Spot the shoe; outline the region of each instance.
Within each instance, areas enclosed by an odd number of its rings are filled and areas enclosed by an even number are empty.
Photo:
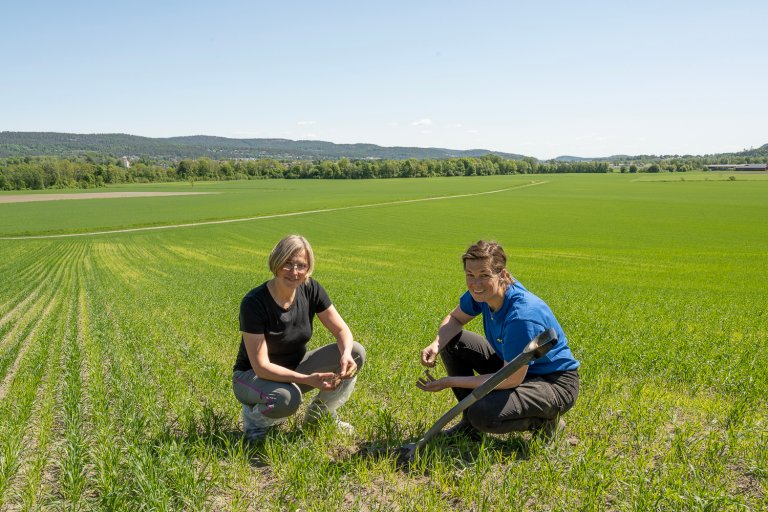
[[[482,433],[473,427],[466,419],[462,419],[459,423],[449,428],[442,431],[439,435],[444,438],[453,438],[459,436],[463,436],[473,441],[480,441],[482,438]]]
[[[350,423],[342,421],[336,417],[335,422],[336,429],[344,434],[349,435],[355,435],[355,429]]]
[[[326,412],[310,411],[312,412],[305,417],[304,428],[316,428],[323,422],[327,421],[336,428],[337,431],[347,435],[355,435],[355,429],[350,423],[340,420],[335,413]]]
[[[544,422],[539,428],[534,431],[534,435],[544,441],[549,441],[556,437],[560,433],[564,431],[566,425],[563,419],[559,417],[555,417]]]
[[[283,418],[266,418],[260,411],[261,406],[257,404],[254,406],[242,405],[242,414],[244,437],[248,442],[259,442],[264,440],[269,432],[278,425],[286,420]]]
[[[250,428],[244,432],[244,437],[246,441],[253,443],[261,442],[265,440],[270,430],[270,427],[255,426]]]

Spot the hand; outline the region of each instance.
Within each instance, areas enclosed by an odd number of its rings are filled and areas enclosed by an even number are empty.
[[[449,382],[447,377],[439,379],[435,379],[428,370],[425,370],[425,376],[418,379],[416,385],[420,389],[424,391],[433,392],[440,391],[449,387]]]
[[[337,388],[340,383],[340,380],[335,373],[327,372],[319,372],[308,375],[305,383],[322,391],[331,391]]]
[[[435,341],[421,351],[421,365],[429,367],[434,367],[436,363],[436,359],[438,354],[439,348],[438,342]]]
[[[350,354],[342,354],[340,361],[340,371],[338,375],[341,379],[349,379],[355,376],[357,369],[357,365],[353,358]]]

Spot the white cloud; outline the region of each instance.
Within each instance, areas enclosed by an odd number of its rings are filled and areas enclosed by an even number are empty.
[[[430,126],[434,123],[433,122],[432,120],[428,118],[424,118],[413,122],[410,124],[413,126]]]
[[[297,122],[297,125],[302,126],[308,126],[317,124],[316,121],[302,120]]]
[[[303,139],[317,139],[318,137],[319,136],[315,133],[304,133],[306,134],[302,134],[301,137]]]

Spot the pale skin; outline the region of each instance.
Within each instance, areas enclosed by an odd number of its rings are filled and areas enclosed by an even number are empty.
[[[487,261],[481,260],[467,260],[465,266],[465,275],[467,288],[475,301],[487,303],[492,311],[497,311],[502,307],[507,286],[505,280],[511,279],[506,268],[498,273],[494,272]],[[421,365],[434,368],[438,354],[450,340],[460,333],[464,326],[475,317],[464,313],[458,305],[440,324],[437,335],[433,342],[421,351]],[[427,378],[420,379],[416,385],[424,391],[435,392],[450,388],[458,388],[475,389],[484,383],[492,374],[469,376],[449,376],[434,380],[428,373]],[[508,389],[516,387],[522,383],[527,372],[527,366],[523,366],[502,382],[496,389]]]
[[[242,332],[243,339],[248,357],[255,374],[260,378],[278,382],[289,382],[307,385],[323,391],[332,391],[341,384],[333,372],[320,372],[309,374],[303,374],[270,362],[264,335]],[[300,272],[298,268],[306,268],[308,264],[306,252],[302,249],[293,254],[286,264],[287,268],[280,268],[272,279],[266,284],[271,295],[280,306],[287,308],[294,302],[297,288],[307,280],[306,272]],[[358,368],[352,356],[353,337],[349,328],[334,306],[330,307],[317,315],[324,327],[335,337],[340,353],[340,371],[338,376],[342,379],[353,378]]]

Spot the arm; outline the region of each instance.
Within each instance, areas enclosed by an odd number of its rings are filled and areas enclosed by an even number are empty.
[[[474,317],[463,312],[458,305],[449,315],[444,318],[439,327],[437,335],[434,341],[421,351],[421,364],[430,367],[434,367],[437,355],[445,346],[448,342],[461,332],[464,326],[471,321]]]
[[[264,334],[257,334],[242,332],[243,339],[248,357],[255,374],[260,378],[278,382],[289,382],[308,385],[324,391],[336,389],[331,380],[333,377],[333,373],[315,373],[307,375],[296,372],[270,362]]]
[[[448,388],[459,388],[474,389],[480,386],[494,374],[483,374],[485,375],[446,377],[430,381],[421,380],[416,384],[419,388],[425,391],[438,391]],[[516,371],[495,388],[496,390],[505,389],[510,389],[519,386],[523,381],[527,373],[528,366],[526,365]]]
[[[485,375],[445,377],[440,379],[433,379],[428,374],[426,379],[422,378],[416,385],[424,391],[438,391],[450,387],[455,388],[476,389],[494,374],[483,374]],[[506,346],[518,346],[518,348],[513,348],[511,353],[506,356],[511,359],[512,354],[516,354],[523,351],[525,345],[519,346],[518,340],[533,339],[538,328],[526,322],[511,322],[505,329],[504,337]],[[519,386],[523,381],[527,373],[528,365],[525,365],[513,373],[495,388],[498,389],[510,389]]]
[[[355,373],[357,369],[357,365],[352,357],[353,337],[351,331],[341,316],[333,305],[316,315],[326,329],[336,338],[340,353],[340,374],[341,378],[351,378]]]

